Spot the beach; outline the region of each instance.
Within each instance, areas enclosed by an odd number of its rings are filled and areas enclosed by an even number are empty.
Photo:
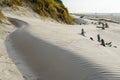
[[[120,76],[120,57],[119,53],[120,47],[120,36],[119,38],[120,30],[120,25],[115,23],[112,23],[108,22],[109,26],[109,28],[102,30],[98,28],[96,28],[97,25],[90,24],[91,22],[95,22],[94,21],[85,19],[89,24],[83,25],[77,25],[79,24],[73,25],[61,24],[55,21],[49,20],[51,19],[42,20],[35,16],[29,17],[22,15],[22,17],[17,15],[13,13],[7,13],[6,11],[5,15],[8,17],[14,18],[14,19],[18,20],[18,24],[14,26],[19,27],[7,37],[5,41],[6,49],[7,47],[7,52],[9,57],[13,62],[16,66],[17,69],[23,77],[23,80],[35,80],[39,79],[44,80],[74,80],[72,79],[81,80],[119,80]],[[111,47],[107,46],[105,47],[101,45],[102,44],[97,41],[97,34],[100,34],[101,38],[105,40],[105,42],[112,42],[112,46]],[[81,35],[81,29],[84,29],[85,33],[85,37]],[[19,20],[25,22],[30,25],[27,25],[23,23],[22,22],[19,26]],[[93,39],[92,41],[90,38],[91,36]]]

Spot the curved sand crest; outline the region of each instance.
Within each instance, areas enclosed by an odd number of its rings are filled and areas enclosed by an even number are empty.
[[[120,76],[119,72],[119,68],[116,67],[119,65],[120,61],[114,62],[113,61],[114,59],[118,59],[119,57],[115,55],[108,52],[107,54],[98,55],[97,53],[89,54],[88,56],[87,52],[88,54],[90,50],[86,49],[89,51],[83,51],[81,48],[78,53],[77,49],[76,52],[73,52],[69,49],[71,48],[64,49],[60,44],[59,46],[54,44],[54,42],[52,45],[50,41],[54,41],[53,38],[46,40],[45,41],[43,37],[46,36],[54,37],[58,35],[60,35],[60,33],[56,34],[54,34],[54,36],[51,35],[52,33],[47,34],[47,35],[45,34],[46,30],[44,31],[43,32],[44,28],[43,29],[40,33],[38,32],[37,34],[39,33],[40,37],[33,35],[34,34],[29,31],[34,30],[35,30],[35,34],[39,28],[35,28],[37,29],[30,27],[28,28],[24,27],[26,28],[19,29],[14,32],[10,35],[6,41],[6,43],[12,42],[9,45],[7,44],[8,51],[10,55],[10,57],[14,60],[13,56],[12,58],[11,56],[16,55],[16,54],[23,59],[23,62],[27,64],[25,65],[28,66],[33,73],[40,76],[40,79],[47,80],[75,80],[73,79],[82,80],[119,80],[119,76]],[[105,48],[104,48],[100,46],[98,52],[106,52]],[[83,41],[80,41],[84,43],[87,42],[89,45],[87,46],[92,45],[93,45],[93,43],[87,40]],[[15,53],[11,53],[11,50],[9,46],[12,46],[12,50],[16,52]],[[83,36],[78,39],[84,40]],[[60,38],[57,38],[62,40],[61,38],[60,36],[59,36]],[[64,39],[64,37],[66,35],[62,36]],[[74,49],[74,45],[72,48]],[[67,33],[67,36],[66,37],[69,35]],[[18,67],[20,66],[18,65],[17,65]],[[40,30],[42,29],[41,27]],[[96,51],[91,51],[94,52]],[[109,57],[110,59],[107,58]],[[108,62],[110,61],[111,63]],[[55,28],[51,28],[53,29]],[[56,30],[52,30],[54,31]],[[43,35],[44,34],[46,35]],[[89,42],[91,43],[88,43]],[[84,53],[85,52],[87,53]],[[103,59],[105,60],[102,60]],[[113,65],[115,66],[112,66]]]

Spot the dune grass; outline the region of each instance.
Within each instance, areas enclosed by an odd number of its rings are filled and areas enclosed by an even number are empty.
[[[0,0],[0,5],[3,6],[10,6],[10,7],[14,5],[22,5],[23,1],[24,0],[2,0],[1,2]]]
[[[2,13],[0,9],[0,23],[2,23],[2,20],[5,19],[4,15]]]
[[[9,7],[16,5],[20,5],[20,6],[24,4],[24,3],[28,5],[36,12],[40,15],[44,17],[50,17],[58,21],[59,22],[63,22],[69,24],[74,24],[75,21],[74,20],[70,15],[68,12],[67,7],[66,9],[61,0],[2,0],[4,1],[0,1],[0,5],[3,6],[11,6]]]
[[[69,14],[67,8],[65,8],[65,6],[61,3],[63,2],[58,2],[55,0],[36,0],[35,2],[32,0],[31,1],[33,4],[34,2],[34,8],[33,8],[35,12],[36,12],[41,15],[44,16],[50,17],[58,21],[60,21],[64,22],[68,24],[74,24],[74,20],[73,19]]]

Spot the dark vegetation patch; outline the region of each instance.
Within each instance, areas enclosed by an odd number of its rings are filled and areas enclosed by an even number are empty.
[[[75,21],[74,20],[70,15],[67,9],[64,5],[62,1],[60,0],[1,0],[0,3],[1,6],[7,6],[11,7],[15,5],[23,6],[26,5],[30,6],[32,9],[40,15],[44,17],[50,17],[58,21],[59,22],[63,22],[69,24],[74,24]]]

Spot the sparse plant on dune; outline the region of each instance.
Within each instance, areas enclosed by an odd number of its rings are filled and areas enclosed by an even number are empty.
[[[0,9],[0,23],[2,23],[2,20],[5,18]]]

